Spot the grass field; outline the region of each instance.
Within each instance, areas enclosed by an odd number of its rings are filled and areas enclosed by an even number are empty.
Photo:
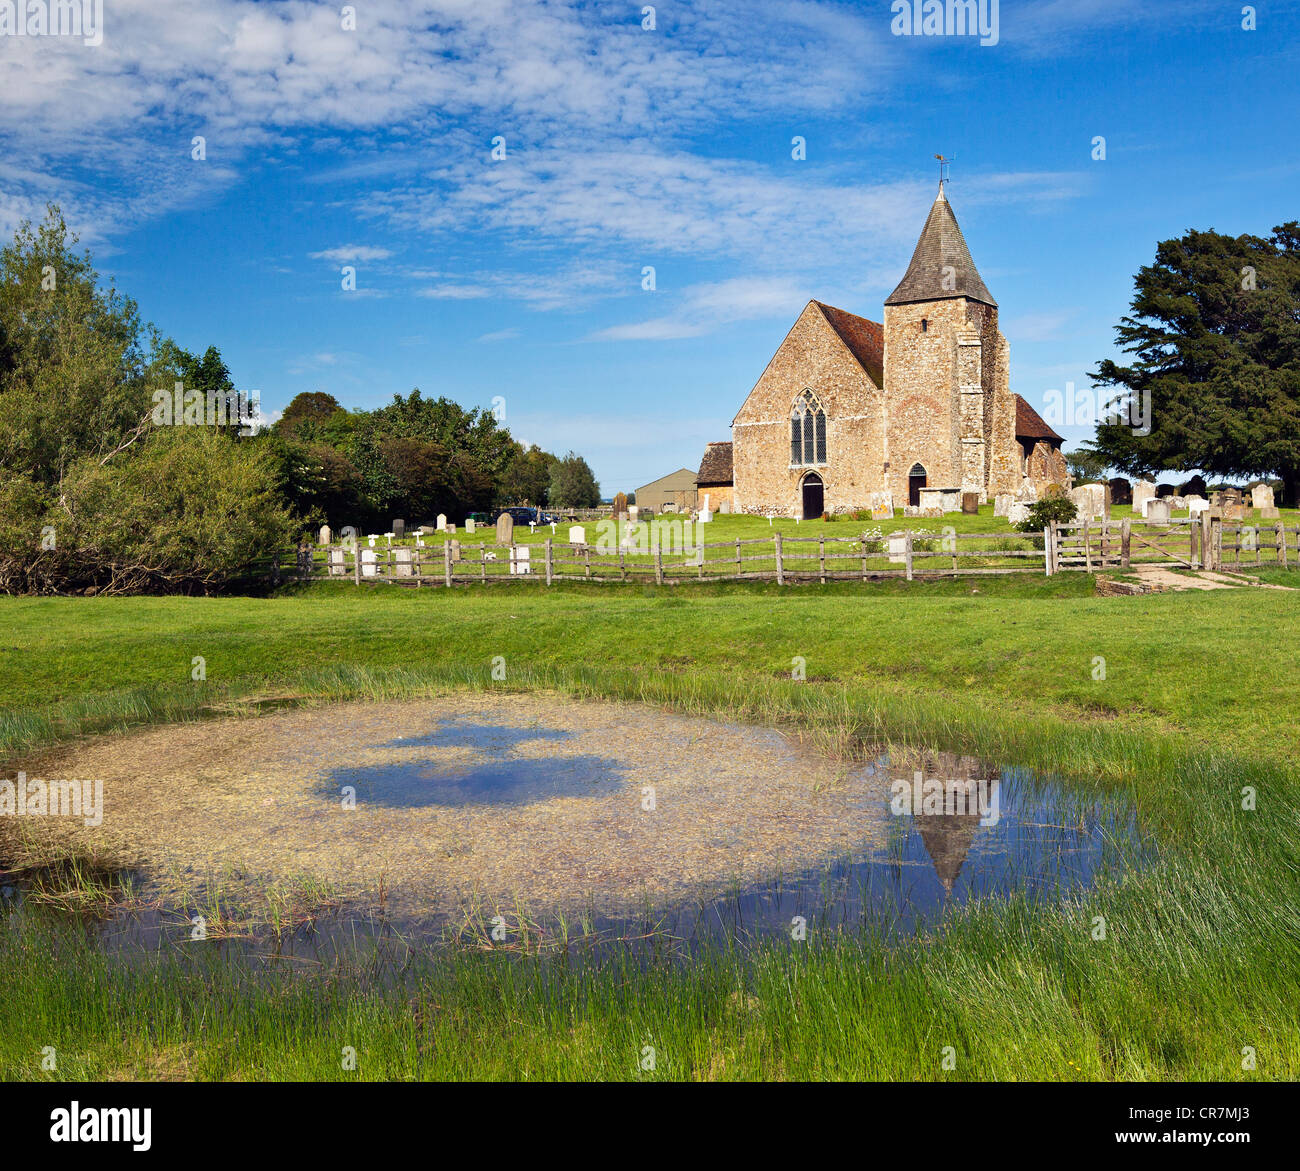
[[[551,590],[397,591],[387,587],[315,586],[267,598],[0,599],[0,743],[11,770],[41,742],[148,721],[189,718],[272,694],[308,702],[430,694],[452,687],[539,688],[636,700],[803,729],[831,752],[883,739],[924,743],[1054,772],[1082,792],[1103,788],[1131,803],[1159,851],[1152,865],[1112,875],[1059,910],[1015,900],[965,909],[941,933],[887,948],[866,934],[701,958],[697,965],[567,967],[544,958],[453,952],[421,961],[395,987],[345,967],[317,977],[172,958],[121,966],[88,945],[80,928],[29,922],[0,936],[0,1068],[7,1077],[584,1077],[1199,1078],[1223,1080],[1300,1077],[1300,785],[1295,593],[1254,590],[1100,599],[1082,573],[1055,577],[791,587],[702,585],[685,594],[644,587],[555,586]],[[60,1052],[57,1072],[39,1070],[45,1045]],[[789,679],[794,656],[806,659],[807,682]],[[507,680],[491,681],[492,657],[505,656]],[[358,1049],[357,1072],[342,1069],[340,1050]],[[206,682],[190,679],[195,655],[206,660]],[[641,1068],[646,1045],[657,1053],[655,1070]],[[1093,938],[1097,915],[1108,923],[1105,941]]]

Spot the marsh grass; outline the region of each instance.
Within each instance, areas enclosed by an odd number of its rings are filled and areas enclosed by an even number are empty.
[[[508,605],[524,619],[510,635],[535,653],[512,653],[508,684],[491,682],[485,633],[501,621],[503,603],[340,601],[315,614],[316,596],[261,603],[258,644],[226,636],[248,671],[219,684],[175,684],[155,679],[156,646],[114,674],[148,682],[36,704],[40,679],[22,684],[26,705],[0,715],[0,744],[10,757],[74,736],[156,722],[257,714],[265,698],[301,705],[430,697],[456,689],[523,689],[638,703],[769,726],[848,761],[877,750],[948,749],[1054,776],[1087,803],[1101,795],[1130,811],[1155,856],[1101,872],[1091,887],[1049,904],[1020,895],[971,903],[911,939],[870,917],[853,929],[715,943],[682,957],[647,906],[649,948],[616,947],[574,964],[574,948],[595,930],[592,918],[540,923],[523,906],[487,906],[465,918],[459,946],[402,950],[398,965],[361,945],[316,970],[298,963],[232,964],[217,947],[170,949],[124,964],[103,952],[82,923],[59,916],[11,915],[0,939],[0,1075],[9,1078],[542,1078],[1289,1079],[1300,1077],[1300,775],[1292,759],[1295,659],[1276,635],[1292,595],[1250,590],[1248,608],[1214,595],[1094,600],[1051,585],[994,586],[982,602],[951,589],[862,609],[862,598],[818,593],[815,611],[797,598],[748,591],[675,603],[630,592],[560,639],[540,605],[559,605],[567,622],[591,609],[591,591]],[[276,627],[287,613],[337,623],[375,606],[376,615],[420,615],[443,650],[425,655],[352,636],[344,660],[309,667]],[[211,639],[236,619],[223,603],[184,610],[150,599],[109,612],[127,619],[90,646],[134,646],[138,614],[190,615]],[[813,613],[823,620],[824,683],[797,683],[771,674],[796,651],[781,624]],[[1072,682],[1095,650],[1106,651],[1114,682],[1105,689]],[[491,938],[489,910],[515,932],[506,947]],[[60,1053],[57,1073],[40,1071],[40,1053],[49,1044]],[[300,904],[286,891],[277,922],[292,923]],[[342,1047],[357,1048],[358,1071],[342,1069]],[[1243,1048],[1257,1051],[1257,1069],[1243,1069]],[[1146,667],[1136,682],[1119,668],[1132,662]],[[1239,705],[1246,688],[1273,697]],[[607,624],[636,631],[622,644]],[[939,1064],[950,1045],[956,1069]],[[851,670],[866,655],[872,674]]]

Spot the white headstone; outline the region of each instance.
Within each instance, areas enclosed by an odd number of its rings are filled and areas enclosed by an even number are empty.
[[[1265,484],[1255,486],[1252,490],[1252,507],[1262,509],[1275,507],[1274,491],[1272,487]]]
[[[511,546],[510,574],[531,574],[530,558],[531,551],[529,546]]]
[[[1085,484],[1070,490],[1069,497],[1077,508],[1077,519],[1083,520],[1103,519],[1105,511],[1105,486],[1100,484]]]
[[[1210,507],[1207,499],[1196,495],[1192,495],[1185,498],[1186,506],[1190,517],[1194,517],[1205,511]]]
[[[475,522],[473,518],[467,518],[465,525],[465,530],[467,534],[473,534],[475,531]]]
[[[445,531],[447,523],[445,514],[438,514],[436,522],[436,527],[437,531]]]
[[[413,550],[407,546],[398,546],[394,553],[394,575],[400,577],[409,577],[414,575],[413,562]]]
[[[569,543],[575,545],[586,545],[585,527],[580,525],[570,526],[568,537]]]
[[[328,552],[329,572],[331,576],[345,576],[347,571],[345,551],[340,548],[331,548]]]
[[[1015,495],[1008,493],[994,495],[994,517],[1007,517],[1010,506],[1015,502]]]
[[[1145,501],[1145,516],[1149,523],[1168,523],[1170,519],[1170,509],[1167,497],[1158,499],[1153,498]]]
[[[377,574],[377,567],[376,562],[377,556],[373,548],[367,548],[362,550],[361,556],[362,562],[361,568],[363,577],[375,577]]]
[[[1132,485],[1132,511],[1136,514],[1145,516],[1144,502],[1155,497],[1156,489],[1154,482],[1146,481],[1138,481]]]
[[[902,534],[891,534],[888,538],[888,544],[889,562],[894,563],[905,563],[906,536]]]
[[[323,545],[329,545],[332,540],[332,533],[329,526],[325,525],[320,528],[318,536],[318,544]]]

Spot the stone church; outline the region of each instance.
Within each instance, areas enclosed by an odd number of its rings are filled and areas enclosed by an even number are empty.
[[[701,470],[716,495],[737,512],[813,517],[868,508],[881,517],[903,507],[908,513],[959,510],[962,493],[975,493],[981,503],[1002,492],[1034,500],[1051,483],[1068,483],[1061,438],[1009,386],[1009,348],[998,326],[998,306],[978,273],[941,183],[906,273],[885,302],[882,324],[814,300],[804,308],[732,422],[732,444],[711,444]],[[729,485],[720,473],[728,462]]]

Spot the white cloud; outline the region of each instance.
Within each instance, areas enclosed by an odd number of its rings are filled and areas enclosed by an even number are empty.
[[[353,262],[374,261],[388,259],[393,255],[392,251],[382,247],[348,244],[325,250],[310,253],[309,258],[326,260],[339,264]]]

